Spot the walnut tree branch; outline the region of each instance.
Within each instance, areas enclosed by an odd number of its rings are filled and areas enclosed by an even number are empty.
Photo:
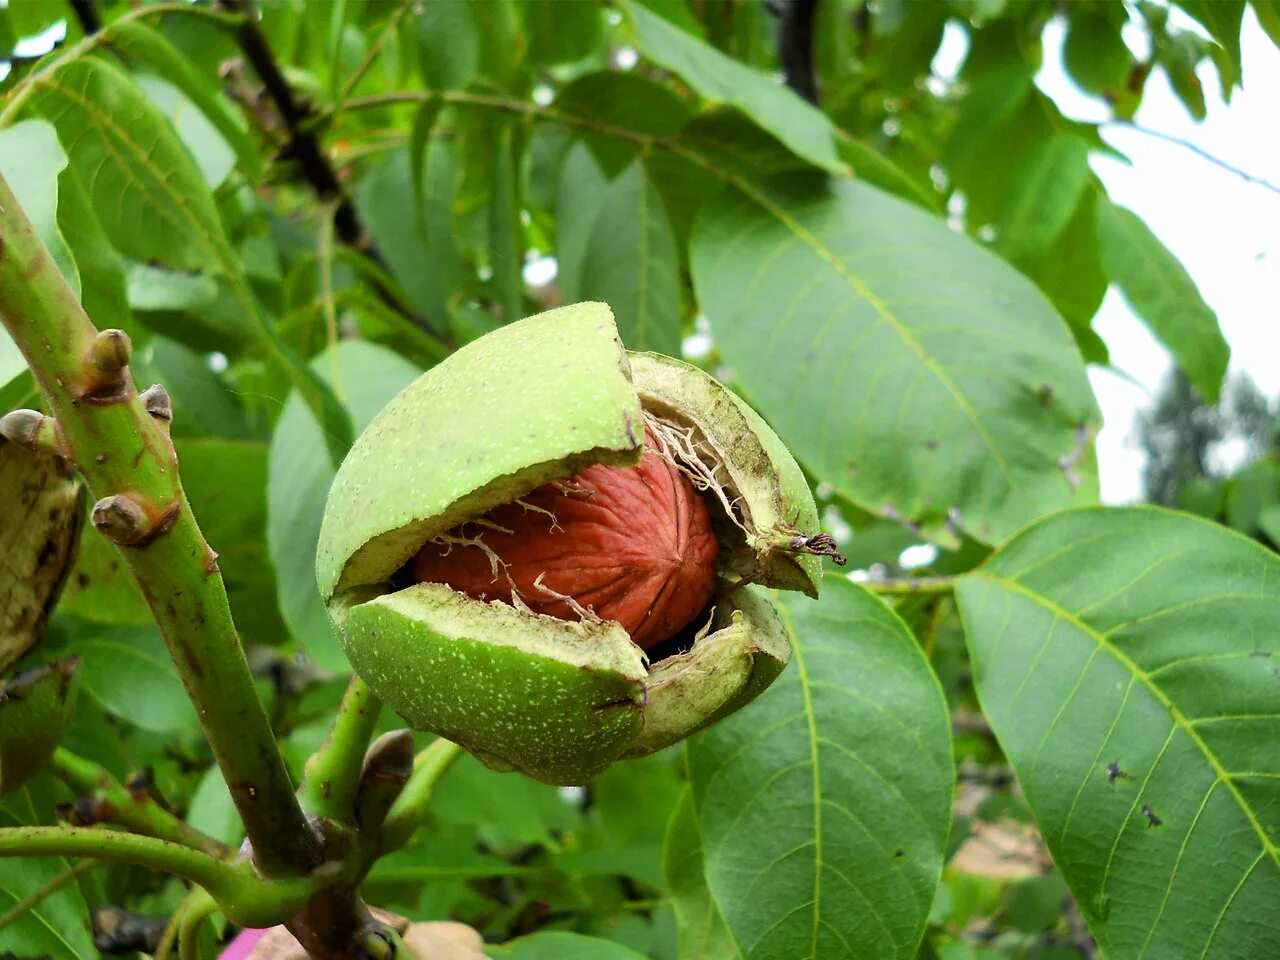
[[[284,75],[265,35],[258,24],[256,13],[250,0],[217,0],[221,7],[244,18],[232,32],[246,59],[263,84],[283,123],[287,139],[287,152],[298,164],[303,177],[322,204],[332,204],[334,228],[343,244],[363,254],[384,270],[388,266],[364,226],[354,205],[342,186],[332,165],[322,148],[316,132],[314,115],[296,96]],[[393,309],[424,330],[435,332],[424,319],[404,310],[398,299],[387,289],[375,281],[379,296]]]
[[[816,72],[813,55],[813,36],[818,0],[776,0],[771,6],[778,18],[778,57],[783,69],[786,85],[809,103],[817,105],[819,101]]]
[[[85,35],[90,36],[102,29],[102,21],[92,0],[69,0],[70,5]]]
[[[139,396],[129,371],[131,344],[122,330],[98,331],[66,283],[4,179],[0,175],[0,319],[25,358],[55,420],[63,448],[76,465],[96,502],[92,513],[95,527],[117,544],[152,613],[192,701],[253,846],[255,860],[267,875],[307,873],[321,862],[319,843],[299,804],[241,648],[214,553],[202,535],[183,491],[163,409]]]

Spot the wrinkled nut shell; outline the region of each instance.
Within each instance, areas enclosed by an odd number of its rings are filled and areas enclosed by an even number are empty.
[[[637,645],[647,650],[677,633],[706,607],[714,590],[718,547],[706,504],[675,465],[656,452],[650,435],[647,454],[636,467],[591,466],[567,481],[544,485],[515,502],[494,509],[478,521],[466,523],[423,548],[409,564],[406,571],[411,581],[443,583],[475,599],[513,602],[512,591],[533,612],[568,620],[591,616],[620,623]]]

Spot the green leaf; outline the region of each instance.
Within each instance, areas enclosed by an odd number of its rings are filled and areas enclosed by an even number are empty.
[[[167,732],[192,729],[196,723],[194,711],[158,631],[154,626],[109,626],[58,617],[54,624],[70,637],[67,646],[82,657],[83,691],[113,714],[146,730]]]
[[[706,884],[701,834],[693,802],[692,789],[687,787],[681,793],[671,815],[664,851],[664,871],[676,917],[679,949],[681,960],[737,960],[741,955]]]
[[[1202,298],[1194,282],[1177,258],[1165,247],[1145,223],[1132,211],[1112,204],[1105,196],[1098,196],[1096,208],[1098,235],[1102,261],[1112,281],[1118,286],[1132,309],[1172,354],[1177,365],[1210,403],[1217,402],[1231,351],[1220,330],[1216,314]]]
[[[521,220],[522,206],[520,182],[524,137],[514,122],[504,122],[496,130],[494,140],[494,160],[488,209],[489,231],[489,262],[495,294],[505,322],[514,322],[525,315],[523,304],[524,227]]]
[[[1088,160],[1089,146],[1085,141],[1068,133],[1056,133],[1034,144],[1024,154],[1006,194],[996,226],[996,247],[1010,262],[1021,263],[1039,256],[1056,240],[1072,218],[1091,176]]]
[[[246,643],[278,645],[284,642],[288,633],[277,606],[277,585],[274,571],[266,555],[267,447],[262,443],[210,438],[180,441],[176,444],[184,488],[205,538],[216,553],[239,634]]]
[[[694,232],[692,259],[693,280],[720,352],[746,392],[810,471],[861,507],[918,524],[931,539],[956,544],[956,527],[984,543],[995,542],[1052,508],[1096,499],[1096,477],[1084,443],[1098,416],[1079,355],[1062,320],[1033,286],[1000,260],[917,208],[859,182],[788,178],[759,189],[726,192],[710,202]]]
[[[469,753],[460,758],[436,790],[431,803],[432,815],[443,822],[480,828],[486,841],[486,849],[512,852],[528,844],[553,844],[553,835],[581,826],[581,815],[561,794],[557,788],[521,776],[513,777],[488,769]]]
[[[146,372],[158,382],[163,383],[170,395],[173,408],[173,420],[170,426],[171,435],[176,439],[196,437],[216,437],[241,440],[266,438],[250,422],[240,397],[224,375],[215,372],[209,367],[206,358],[176,342],[163,337],[155,337],[150,344],[150,361]],[[142,379],[135,368],[135,378]]]
[[[425,177],[428,166],[428,151],[431,144],[431,136],[443,107],[442,101],[434,99],[424,102],[414,115],[410,130],[408,149],[410,168],[410,180],[413,192],[414,204],[419,216],[418,228],[420,233],[425,232],[425,201],[428,194],[425,182]]]
[[[429,0],[413,15],[418,42],[419,68],[426,86],[430,89],[444,91],[465,87],[478,72],[480,54],[480,40],[475,19],[475,12],[471,3],[450,2],[446,0]]]
[[[826,115],[774,80],[727,56],[639,4],[627,0],[623,9],[635,32],[640,47],[652,60],[681,77],[703,98],[713,104],[725,103],[736,106],[799,156],[828,171],[847,172],[836,146],[836,132]]]
[[[1251,0],[1254,12],[1260,25],[1276,47],[1280,48],[1280,0]]]
[[[892,160],[865,143],[851,137],[844,137],[839,144],[841,156],[850,165],[852,173],[857,178],[934,212],[941,206],[940,197],[936,194],[932,194]]]
[[[1215,58],[1219,68],[1223,99],[1229,101],[1232,88],[1240,84],[1241,76],[1241,57],[1240,38],[1245,0],[1177,0],[1177,5],[1202,24],[1225,52],[1226,59]]]
[[[72,164],[79,173],[109,239],[120,252],[133,259],[191,271],[210,268],[210,248],[222,234],[217,211],[200,173],[158,109],[145,99],[126,73],[104,60],[76,59],[55,71],[33,76],[36,106],[54,123]]]
[[[201,779],[188,806],[186,820],[191,825],[208,835],[229,845],[238,845],[243,838],[244,829],[230,792],[219,768],[215,765],[209,768]]]
[[[58,222],[59,175],[69,163],[52,125],[39,120],[29,120],[0,131],[0,175],[7,181],[43,243],[52,256],[61,274],[79,299],[81,290],[80,276],[71,250]]]
[[[530,66],[542,67],[582,60],[596,52],[603,32],[602,8],[593,3],[564,3],[557,0],[525,0],[520,7],[528,49],[526,59]]]
[[[597,212],[581,269],[580,295],[583,299],[604,301],[612,306],[622,339],[628,348],[679,355],[681,342],[680,283],[675,239],[660,196],[648,179],[643,163],[638,158],[600,193]]]
[[[130,263],[126,269],[128,303],[133,309],[146,312],[200,312],[214,303],[219,293],[217,281],[210,274],[202,272],[180,272],[140,263]]]
[[[71,249],[81,281],[80,297],[83,308],[99,327],[118,327],[126,330],[134,340],[135,352],[146,340],[146,331],[133,321],[127,300],[124,267],[118,254],[106,236],[82,183],[78,169],[69,166],[60,174],[58,182],[58,224]]]
[[[4,329],[0,327],[0,386],[7,386],[23,374],[27,369],[25,358]],[[11,408],[6,406],[6,411]]]
[[[137,86],[170,122],[181,141],[191,155],[207,185],[214,190],[225,181],[236,165],[236,155],[218,129],[192,103],[180,89],[165,79],[147,73],[133,76]]]
[[[637,156],[637,144],[625,138],[597,132],[599,128],[618,129],[649,137],[670,137],[695,115],[692,107],[665,86],[638,74],[602,71],[587,74],[568,84],[557,96],[552,107],[556,114],[582,120],[580,134],[605,173],[612,179]]]
[[[267,490],[267,543],[279,590],[279,608],[288,628],[322,669],[342,674],[349,670],[318,592],[315,576],[315,552],[326,499],[335,469],[326,454],[325,438],[296,393],[289,398],[275,428],[269,451]],[[313,364],[318,374],[330,383],[339,384],[348,409],[361,429],[403,387],[420,372],[404,359],[383,348],[359,341],[343,340],[335,350],[321,355]]]
[[[1276,691],[1280,644],[1280,557],[1211,522],[1152,508],[1094,509],[1065,512],[1031,526],[960,583],[957,592],[983,709],[1012,764],[1058,867],[1106,956],[1231,960],[1280,955],[1280,927],[1262,921],[1280,899],[1280,704]]]
[[[413,174],[409,151],[396,150],[364,177],[356,191],[357,205],[365,224],[386,261],[387,267],[416,312],[427,319],[435,331],[444,332],[447,324],[446,302],[462,279],[453,226],[453,181],[455,169],[453,150],[449,144],[437,141],[428,143],[421,207],[405,201],[413,196]]]
[[[255,182],[260,178],[261,169],[256,148],[226,98],[219,95],[221,85],[212,78],[203,77],[182,54],[158,32],[138,22],[114,22],[109,33],[111,46],[125,54],[130,59],[146,64],[157,75],[179,89],[188,101],[196,107],[234,153],[243,171]],[[204,169],[204,162],[197,152],[197,160]],[[183,129],[180,118],[176,118],[179,131]],[[220,178],[209,181],[211,185],[221,182]]]
[[[1068,9],[1068,29],[1063,48],[1063,62],[1070,76],[1085,91],[1099,95],[1114,93],[1123,85],[1133,64],[1133,58],[1121,36],[1122,19],[1110,15],[1109,8],[1074,5]]]
[[[1175,93],[1195,120],[1202,121],[1208,116],[1202,85],[1196,71],[1202,59],[1209,51],[1209,43],[1190,31],[1172,31],[1156,47],[1157,60],[1164,70]]]
[[[901,93],[907,90],[920,78],[929,74],[934,56],[941,42],[949,11],[947,6],[939,4],[920,5],[904,0],[890,0],[880,5],[871,24],[874,37],[880,42],[874,44],[870,67],[877,75],[884,89],[893,93]]]
[[[1095,212],[1095,197],[1087,191],[1080,198],[1073,216],[1054,243],[1037,258],[1024,266],[1024,271],[1050,300],[1067,321],[1085,360],[1090,363],[1107,364],[1110,358],[1106,345],[1090,326],[1110,284],[1100,259]]]
[[[697,819],[702,829],[707,883],[743,957],[801,960],[863,956],[886,960],[915,958],[942,868],[954,780],[949,721],[943,695],[919,647],[904,624],[879,599],[841,578],[828,578],[821,602],[788,599],[781,610],[793,647],[793,665],[756,704],[687,741],[687,755]]]
[[[87,924],[89,909],[77,883],[65,883],[60,889],[44,897],[14,923],[4,928],[0,941],[4,948],[17,956],[48,957],[52,960],[81,960],[98,954]],[[71,867],[64,857],[37,857],[5,858],[0,875],[0,914],[4,913],[64,875]],[[36,781],[0,802],[0,826],[13,827],[48,822],[54,801],[48,786]]]
[[[643,955],[614,942],[574,933],[555,931],[537,933],[511,941],[501,946],[490,946],[486,948],[488,956],[497,960],[644,960]]]
[[[36,104],[53,122],[82,183],[90,185],[90,198],[108,237],[120,252],[140,262],[189,271],[208,270],[226,275],[247,323],[270,353],[280,362],[324,429],[331,458],[337,463],[352,441],[351,423],[329,391],[281,341],[261,313],[240,273],[240,266],[225,235],[215,204],[200,172],[162,114],[142,94],[122,70],[103,60],[81,58],[69,61],[57,70],[33,76]]]
[[[581,141],[574,144],[565,155],[560,171],[556,207],[558,283],[567,303],[586,299],[583,289],[583,275],[590,242],[600,206],[610,183],[595,160],[587,144]]]
[[[82,618],[97,623],[140,626],[151,623],[151,612],[132,578],[128,567],[119,549],[99,534],[90,521],[85,521],[76,561],[57,608],[58,613]]]

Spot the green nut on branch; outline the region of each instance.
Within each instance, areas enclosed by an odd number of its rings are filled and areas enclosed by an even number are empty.
[[[374,419],[344,459],[331,490],[317,550],[318,581],[349,660],[373,691],[412,725],[460,743],[492,766],[563,784],[583,783],[620,758],[645,755],[677,741],[750,703],[784,669],[791,653],[786,633],[770,601],[747,583],[817,594],[822,554],[835,555],[829,538],[817,533],[817,512],[802,472],[776,435],[743,401],[698,368],[668,357],[624,351],[608,306],[588,302],[554,310],[506,326],[466,346],[411,384]]]

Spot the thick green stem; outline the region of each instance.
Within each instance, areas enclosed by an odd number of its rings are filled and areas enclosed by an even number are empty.
[[[199,960],[198,938],[202,923],[218,909],[215,901],[203,891],[196,889],[182,904],[178,930],[179,954],[181,960]]]
[[[319,844],[298,803],[236,634],[216,556],[202,535],[183,492],[166,423],[147,414],[128,373],[129,344],[123,334],[98,333],[58,271],[7,184],[0,177],[0,318],[24,356],[57,422],[66,447],[97,503],[94,522],[120,544],[122,553],[159,626],[242,818],[256,860],[266,874],[306,873],[321,860]]]
[[[327,888],[349,882],[353,867],[345,864],[327,864],[308,877],[291,877],[274,880],[261,879],[247,861],[224,861],[169,841],[99,827],[91,828],[31,826],[0,829],[0,858],[26,856],[50,856],[89,857],[137,866],[181,877],[205,889],[222,912],[239,926],[262,927],[281,923],[296,915],[309,900]]]
[[[165,809],[144,790],[129,790],[105,768],[75,755],[63,748],[57,748],[50,762],[50,771],[70,787],[90,800],[94,820],[126,827],[133,832],[183,845],[221,859],[228,857],[232,852],[227,846],[186,823]]]
[[[313,814],[349,825],[354,824],[354,800],[365,754],[380,713],[382,704],[359,677],[353,675],[333,722],[327,741],[307,762],[304,783],[300,791],[304,807]]]
[[[411,776],[389,811],[383,823],[379,840],[378,855],[382,856],[404,846],[425,817],[430,800],[439,782],[462,753],[462,748],[446,739],[438,739],[416,756]]]

